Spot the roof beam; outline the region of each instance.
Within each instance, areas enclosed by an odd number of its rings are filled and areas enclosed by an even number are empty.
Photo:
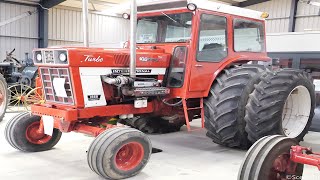
[[[271,0],[246,0],[248,1],[241,2],[237,5],[240,7],[245,7],[261,3],[266,2]]]
[[[48,47],[48,10],[44,9],[40,7],[38,7],[38,11],[39,15],[38,17],[39,19],[38,36],[39,34],[38,47],[40,48],[44,48]]]
[[[41,0],[40,3],[43,7],[47,8],[51,8],[67,0]]]
[[[297,12],[297,8],[299,0],[291,0],[290,16],[289,19],[289,30],[287,31],[292,32],[296,31],[295,30],[296,18]]]

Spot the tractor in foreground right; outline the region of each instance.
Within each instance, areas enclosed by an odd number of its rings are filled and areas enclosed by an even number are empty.
[[[200,0],[159,1],[137,7],[133,0],[131,13],[122,16],[131,20],[131,29],[130,48],[117,49],[70,47],[35,49],[33,56],[34,62],[39,68],[39,76],[42,82],[42,90],[46,103],[31,105],[31,113],[22,113],[9,120],[5,130],[6,139],[11,146],[21,151],[34,152],[49,150],[57,144],[61,137],[62,133],[77,132],[88,134],[96,137],[88,149],[87,156],[89,167],[100,176],[111,179],[121,179],[131,177],[139,173],[145,166],[149,160],[152,148],[150,140],[144,133],[161,133],[177,131],[185,124],[188,130],[192,130],[190,121],[200,117],[202,127],[207,129],[207,134],[215,143],[230,147],[245,149],[249,147],[257,140],[266,135],[279,134],[300,140],[305,136],[311,123],[315,104],[314,87],[308,74],[300,70],[290,69],[271,70],[258,63],[272,60],[267,56],[265,37],[265,23],[266,13],[230,6],[224,4]],[[117,121],[133,128],[126,128],[111,123]]]
[[[239,171],[238,180],[287,180],[291,179],[294,180],[298,180],[302,179],[303,169],[305,164],[317,167],[320,171],[320,153],[313,152],[311,148],[300,146],[298,142],[294,139],[283,136],[277,135],[263,137],[259,140],[251,147],[247,153]]]

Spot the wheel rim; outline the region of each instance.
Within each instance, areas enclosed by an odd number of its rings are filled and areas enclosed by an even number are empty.
[[[136,142],[132,142],[124,145],[119,149],[115,156],[115,163],[117,168],[124,171],[128,171],[133,169],[139,165],[142,160],[144,155],[144,151],[143,147],[140,143]]]
[[[44,144],[48,142],[51,138],[51,136],[44,134],[43,130],[40,130],[40,121],[36,121],[38,122],[34,122],[27,127],[26,130],[26,137],[29,142],[35,144]]]
[[[290,155],[289,153],[285,153],[280,155],[279,155],[273,162],[271,170],[269,174],[269,180],[284,180],[288,179],[288,175],[296,175],[296,172],[298,164],[290,160]]]
[[[306,126],[308,122],[311,108],[311,99],[310,94],[308,90],[305,86],[298,86],[292,90],[287,98],[286,102],[283,109],[282,120],[282,129],[285,135],[291,138],[295,138],[297,137],[302,133]]]
[[[27,97],[28,92],[32,90],[32,88],[31,87],[20,84],[17,84],[13,85],[8,88],[9,94],[9,105],[7,109],[7,112],[19,112],[28,111],[28,109],[27,105],[25,101]]]
[[[29,91],[30,92],[26,95],[25,102],[27,106],[27,109],[30,110],[30,105],[35,104],[44,104],[45,102],[45,100],[43,94],[41,92],[41,87],[37,87],[39,88],[35,88]]]
[[[43,95],[40,90],[41,90],[41,87],[35,88],[21,84],[18,84],[11,86],[8,88],[10,95],[9,105],[7,109],[7,112],[16,112],[29,111],[31,110],[30,105],[35,104],[43,104],[45,101]]]

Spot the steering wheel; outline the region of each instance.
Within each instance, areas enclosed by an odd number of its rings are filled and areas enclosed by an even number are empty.
[[[18,68],[22,67],[22,65],[16,58],[12,57],[14,50],[15,52],[15,47],[10,53],[7,53],[7,57],[6,58],[3,62],[5,62],[14,63]]]

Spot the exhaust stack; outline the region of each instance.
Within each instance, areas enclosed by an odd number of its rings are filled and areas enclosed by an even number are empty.
[[[136,41],[137,23],[137,5],[136,0],[131,0],[131,7],[130,30],[130,68],[129,73],[131,78],[135,78],[136,76]]]
[[[85,47],[89,47],[89,37],[88,22],[88,0],[84,0],[82,1],[83,5],[82,7],[83,21],[83,31],[84,45]]]

